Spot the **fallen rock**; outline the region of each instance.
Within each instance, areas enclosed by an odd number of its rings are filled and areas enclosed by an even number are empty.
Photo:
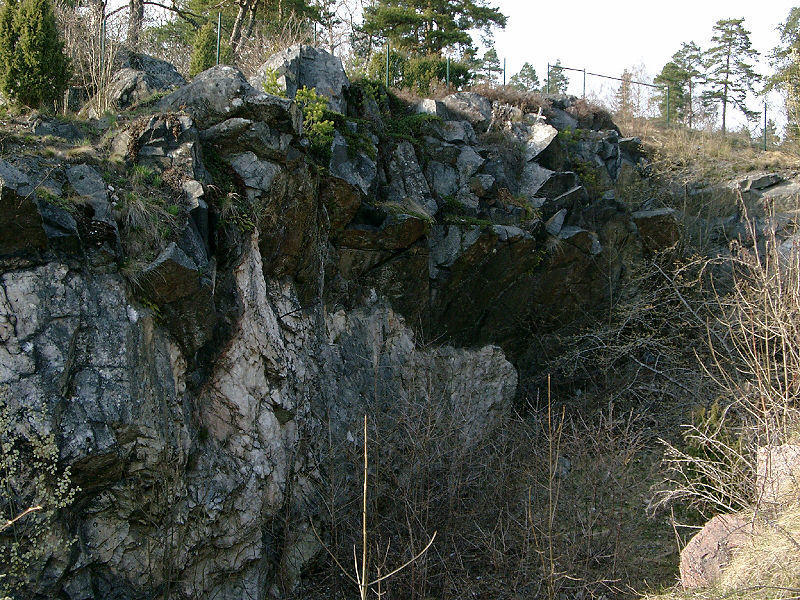
[[[747,542],[753,534],[753,525],[740,515],[715,515],[689,542],[680,554],[680,567],[681,583],[685,589],[689,589],[712,586],[719,581],[723,570],[730,560],[735,550]]]
[[[47,237],[44,230],[41,216],[33,195],[33,188],[25,175],[6,161],[0,160],[0,256],[13,255],[30,250],[44,250],[47,246]]]
[[[774,173],[769,174],[753,175],[748,177],[742,182],[740,184],[743,192],[748,192],[752,190],[762,190],[778,184],[784,181],[784,178],[778,174]]]
[[[350,85],[342,65],[341,59],[324,50],[306,45],[294,45],[271,56],[248,81],[257,91],[264,91],[264,84],[267,80],[267,72],[272,71],[277,72],[277,82],[285,90],[287,98],[294,99],[298,90],[304,87],[316,89],[317,93],[327,98],[331,110],[346,114],[346,103],[343,90]]]
[[[141,276],[140,283],[146,294],[158,304],[173,302],[188,296],[197,291],[200,286],[200,273],[197,265],[175,242],[171,242],[151,264],[145,268]]]
[[[393,154],[389,167],[389,171],[392,175],[392,179],[389,184],[389,200],[400,205],[416,204],[430,217],[434,216],[438,208],[431,194],[426,180],[420,168],[413,145],[406,140],[397,145]]]
[[[800,445],[794,444],[785,444],[776,446],[767,446],[759,448],[757,454],[757,466],[755,499],[757,503],[780,504],[795,499],[800,495]]]

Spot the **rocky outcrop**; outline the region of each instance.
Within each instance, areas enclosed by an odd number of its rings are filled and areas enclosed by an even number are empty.
[[[343,107],[347,80],[327,54],[302,46],[279,59],[286,87],[315,86],[339,109],[329,157],[310,156],[299,109],[290,99],[269,95],[233,67],[215,66],[161,99],[153,114],[127,120],[114,137],[109,161],[44,164],[24,156],[0,164],[0,378],[14,406],[41,407],[82,492],[58,534],[77,541],[72,551],[57,543],[34,597],[139,599],[160,594],[167,585],[178,598],[278,598],[291,591],[320,548],[308,519],[325,525],[319,501],[326,461],[340,461],[340,454],[321,459],[324,443],[353,444],[365,411],[387,421],[410,402],[437,403],[456,418],[464,445],[486,443],[516,393],[518,364],[532,346],[536,333],[569,325],[585,313],[601,309],[631,264],[642,256],[644,221],[638,228],[626,206],[593,188],[613,185],[624,156],[616,130],[587,132],[578,148],[569,145],[550,115],[528,114],[468,92],[424,105],[435,116],[379,113],[375,99]],[[590,188],[578,160],[604,173]],[[392,118],[409,128],[395,133]]]
[[[248,81],[255,89],[263,91],[263,87],[270,79],[270,73],[277,77],[277,83],[284,90],[287,97],[293,99],[300,88],[315,89],[317,93],[327,98],[331,110],[346,114],[346,102],[343,93],[349,82],[342,65],[341,59],[321,49],[306,45],[294,45],[271,56]]]

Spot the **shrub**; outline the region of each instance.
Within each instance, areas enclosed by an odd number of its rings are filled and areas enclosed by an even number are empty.
[[[447,61],[439,56],[433,55],[418,57],[410,57],[395,51],[390,51],[389,77],[389,84],[397,88],[410,89],[423,94],[427,93],[438,83],[445,83],[447,79]],[[471,80],[472,76],[467,65],[456,61],[450,61],[450,80],[451,86],[460,87],[467,85]],[[373,54],[368,67],[368,74],[370,78],[384,82],[386,77],[386,56],[385,52]]]
[[[0,16],[0,67],[2,71],[0,82],[3,92],[11,98],[31,107],[50,106],[62,96],[70,78],[70,63],[63,51],[63,44],[59,37],[58,29],[50,0],[23,0],[18,4],[13,0],[4,3]]]
[[[264,92],[275,96],[284,97],[286,96],[286,91],[278,82],[278,73],[277,69],[265,68],[265,80],[262,85]]]
[[[192,77],[216,65],[216,46],[217,36],[216,25],[212,22],[208,22],[197,32],[194,39],[193,50],[190,62],[189,73]],[[220,63],[230,63],[232,60],[232,51],[228,45],[221,43],[220,54]]]
[[[326,114],[328,103],[326,98],[318,94],[315,88],[310,89],[305,86],[296,92],[295,100],[303,112],[303,122],[304,132],[311,144],[311,153],[313,157],[326,166],[330,159],[330,150],[334,135],[334,122],[326,118]]]

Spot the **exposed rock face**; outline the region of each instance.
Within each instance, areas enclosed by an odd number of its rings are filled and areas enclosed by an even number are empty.
[[[745,544],[753,536],[753,524],[739,515],[718,515],[709,521],[689,542],[681,553],[680,564],[681,583],[685,589],[697,588],[711,586],[717,582],[735,550]]]
[[[630,264],[641,256],[642,240],[627,208],[607,195],[592,199],[570,160],[590,161],[614,184],[622,154],[616,130],[592,132],[578,149],[566,147],[551,116],[532,115],[462,92],[425,108],[448,118],[431,121],[416,135],[388,136],[372,103],[347,107],[350,115],[334,136],[327,170],[310,161],[298,107],[290,100],[263,93],[234,68],[219,65],[163,98],[156,114],[130,121],[114,138],[111,155],[126,169],[145,168],[158,175],[169,202],[158,218],[133,226],[120,207],[127,197],[90,164],[39,165],[24,157],[0,165],[0,383],[8,387],[11,404],[41,407],[82,490],[74,512],[63,524],[63,535],[78,540],[74,550],[53,556],[37,597],[131,600],[155,596],[168,581],[177,598],[278,598],[293,586],[321,548],[308,527],[309,517],[320,519],[321,439],[353,443],[354,425],[365,411],[388,416],[412,400],[439,403],[457,417],[466,443],[486,438],[515,395],[518,373],[509,360],[526,355],[535,331],[555,329],[602,305]],[[344,98],[345,80],[330,55],[301,46],[281,59],[286,87],[319,84],[334,102]],[[139,256],[127,235],[146,228],[157,230],[148,252]],[[509,134],[509,145],[480,135],[489,128]],[[134,258],[144,263],[134,276],[124,269]],[[437,340],[439,345],[417,345],[419,338]],[[50,193],[34,192],[34,179]]]
[[[344,90],[349,82],[342,65],[341,59],[321,49],[306,45],[295,45],[273,55],[266,61],[249,81],[252,86],[258,90],[263,90],[263,85],[267,80],[267,71],[277,72],[277,82],[285,91],[288,98],[294,98],[298,90],[304,87],[316,89],[317,93],[324,96],[329,100],[329,109],[346,114],[346,103],[344,97]]]

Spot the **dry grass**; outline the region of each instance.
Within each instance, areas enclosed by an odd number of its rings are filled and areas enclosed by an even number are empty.
[[[765,151],[749,139],[738,134],[693,130],[680,126],[667,128],[646,119],[632,119],[618,123],[624,135],[640,137],[644,142],[656,173],[688,181],[704,180],[710,183],[717,183],[755,171],[792,171],[800,168],[800,158],[794,148],[782,148]]]

